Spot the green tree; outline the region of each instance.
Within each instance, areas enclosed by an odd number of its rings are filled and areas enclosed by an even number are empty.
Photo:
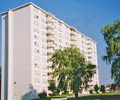
[[[52,95],[56,95],[59,94],[60,90],[58,86],[57,88],[56,85],[55,80],[49,80],[48,83],[49,81],[48,91],[49,89],[52,93]]]
[[[96,92],[97,93],[99,89],[98,85],[96,84],[94,87],[94,89]]]
[[[103,93],[105,93],[105,86],[103,85],[101,85],[100,91]]]
[[[116,20],[115,22],[114,20],[114,23],[110,25],[108,23],[103,29],[102,27],[101,31],[104,37],[104,39],[107,45],[106,50],[106,54],[107,55],[103,56],[103,60],[107,62],[106,63],[111,65],[111,78],[114,79],[115,83],[120,83],[120,20]]]
[[[50,80],[48,81],[49,83],[48,90],[49,88],[50,92],[51,90],[54,95],[54,92],[56,89],[55,81],[54,80]]]
[[[52,66],[51,68],[55,71],[52,74],[54,78],[57,78],[58,82],[58,87],[59,87],[61,91],[66,91],[69,87],[70,91],[71,89],[75,95],[75,97],[78,97],[78,93],[81,92],[82,92],[83,89],[87,89],[89,86],[89,82],[93,81],[92,80],[92,78],[96,71],[96,66],[86,62],[84,57],[80,52],[80,51],[77,47],[73,46],[72,47],[68,47],[62,50],[60,49],[56,50],[52,56],[51,60],[52,62]]]
[[[115,91],[116,84],[111,84],[110,91]]]

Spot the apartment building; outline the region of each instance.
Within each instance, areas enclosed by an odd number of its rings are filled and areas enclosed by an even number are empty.
[[[0,100],[29,100],[36,97],[36,93],[38,93],[44,90],[48,92],[48,85],[49,73],[52,70],[48,67],[53,63],[49,61],[49,60],[53,52],[57,49],[62,49],[69,46],[74,45],[78,47],[85,56],[86,60],[98,66],[97,57],[97,53],[96,42],[94,41],[90,38],[81,33],[74,28],[68,25],[54,16],[54,15],[44,10],[32,3],[29,3],[15,8],[14,9],[10,9],[5,12],[1,14],[2,18],[2,99]],[[98,79],[98,70],[97,68],[96,74],[93,78],[93,80],[90,84],[92,85],[99,84]]]

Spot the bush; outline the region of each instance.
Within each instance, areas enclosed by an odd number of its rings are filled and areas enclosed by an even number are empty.
[[[47,95],[46,91],[44,91],[38,94],[38,96],[42,99],[47,97]]]
[[[89,93],[92,94],[93,94],[93,90],[90,90]]]
[[[94,89],[97,94],[99,89],[99,88],[97,84],[94,86]]]
[[[103,85],[101,85],[101,87],[100,91],[103,93],[105,93],[105,86]]]

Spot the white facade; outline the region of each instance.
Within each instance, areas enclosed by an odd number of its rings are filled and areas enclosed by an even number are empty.
[[[76,29],[68,25],[62,21],[58,19],[53,15],[50,13],[45,11],[32,3],[27,3],[29,4],[23,5],[14,9],[11,9],[1,14],[2,16],[2,100],[30,100],[30,98],[32,98],[36,97],[36,92],[40,92],[44,90],[48,92],[47,86],[48,88],[48,74],[51,70],[50,71],[49,66],[51,66],[51,62],[49,60],[54,50],[59,49],[73,45],[76,45],[81,51],[85,56],[86,60],[98,66],[97,63],[97,53],[96,42],[95,42],[90,38],[77,31]],[[98,79],[98,68],[96,74],[93,78],[93,82],[89,83],[92,85],[99,84]]]

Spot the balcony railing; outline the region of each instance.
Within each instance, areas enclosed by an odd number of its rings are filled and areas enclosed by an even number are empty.
[[[47,40],[48,42],[52,41],[56,41],[55,40],[54,36],[47,36]]]
[[[55,47],[55,44],[51,42],[48,42],[47,45],[48,48],[52,48]]]
[[[45,21],[50,22],[54,22],[53,18],[51,17],[47,17],[47,20]]]
[[[52,48],[47,50],[47,54],[51,54],[55,52],[54,51]]]
[[[76,41],[76,39],[77,41],[76,36],[71,36],[71,41]]]
[[[53,23],[47,23],[47,29],[54,29],[54,27]]]
[[[73,31],[71,31],[70,35],[73,36],[75,36],[77,34]]]
[[[47,30],[47,35],[54,35],[54,30],[50,29]]]
[[[75,41],[72,41],[71,44],[72,46],[76,46],[77,45]]]

